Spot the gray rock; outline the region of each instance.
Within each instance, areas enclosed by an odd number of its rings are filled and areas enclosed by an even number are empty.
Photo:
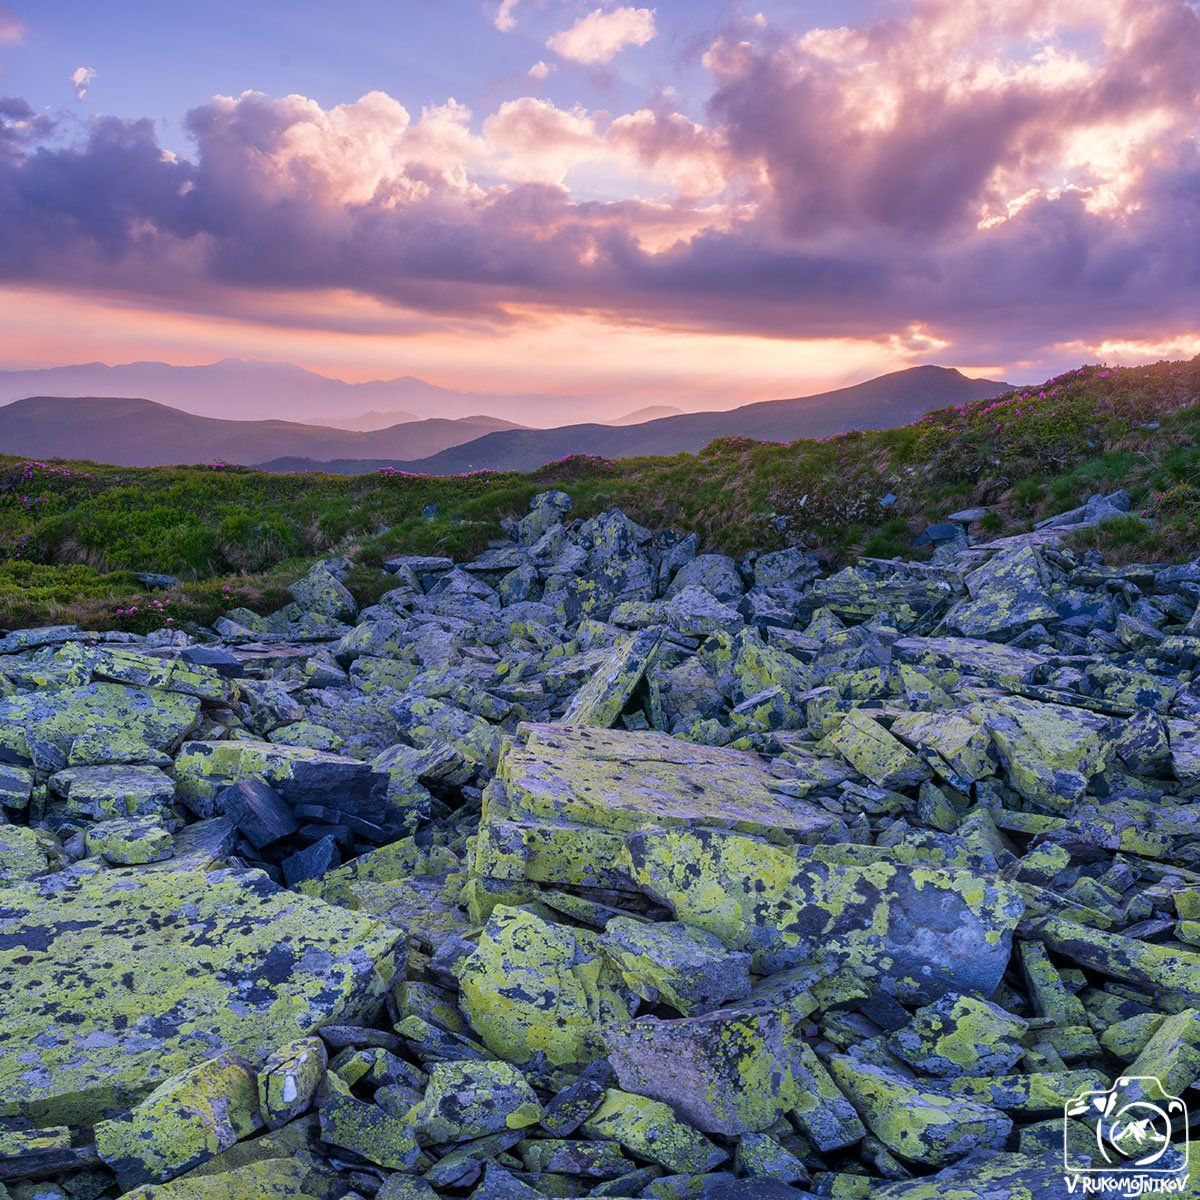
[[[722,603],[739,600],[745,589],[734,560],[728,556],[715,554],[702,554],[692,559],[677,572],[667,590],[668,597],[673,597],[685,589],[693,587],[699,588],[709,593]]]
[[[734,609],[722,603],[710,592],[699,586],[689,585],[675,592],[664,608],[665,619],[673,629],[684,636],[695,636],[704,637],[719,631],[735,632],[745,624],[744,618]]]

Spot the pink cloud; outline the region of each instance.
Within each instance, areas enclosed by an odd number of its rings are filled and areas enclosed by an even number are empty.
[[[70,81],[74,89],[77,100],[81,101],[86,98],[89,87],[96,77],[96,71],[92,68],[82,66],[75,69],[70,76]]]
[[[515,13],[519,0],[501,0],[493,20],[496,28],[502,32],[510,32],[517,27],[517,19]]]
[[[566,30],[552,36],[547,42],[547,47],[563,57],[586,65],[592,65],[609,62],[626,46],[644,46],[655,37],[655,9],[623,6],[611,10],[595,9]]]
[[[22,41],[26,30],[25,24],[12,13],[6,6],[0,9],[0,46],[7,44],[14,44]]]

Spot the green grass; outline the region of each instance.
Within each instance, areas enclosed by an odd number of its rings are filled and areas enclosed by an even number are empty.
[[[995,399],[937,412],[906,428],[779,445],[726,437],[696,455],[608,461],[580,455],[526,474],[488,473],[442,478],[381,473],[352,477],[318,474],[270,475],[233,467],[122,468],[83,463],[34,463],[0,456],[0,626],[74,620],[90,627],[147,628],[167,622],[208,621],[235,604],[261,609],[279,606],[288,583],[316,556],[347,552],[366,568],[397,552],[472,555],[499,534],[500,519],[523,514],[533,493],[553,485],[570,492],[582,517],[617,504],[649,527],[698,531],[706,548],[736,554],[794,544],[816,548],[832,560],[911,553],[912,534],[965,504],[994,505],[986,527],[992,533],[1016,532],[1097,492],[1127,486],[1137,507],[1157,519],[1150,530],[1136,522],[1115,522],[1078,540],[1118,556],[1160,558],[1196,552],[1200,528],[1200,496],[1191,482],[1200,478],[1200,358],[1131,369],[1085,368]],[[149,597],[133,577],[138,570],[178,575],[181,586]],[[368,601],[379,577],[363,569],[353,583]],[[886,509],[878,502],[890,491],[898,500]]]

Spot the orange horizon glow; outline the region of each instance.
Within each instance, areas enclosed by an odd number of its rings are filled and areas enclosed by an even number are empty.
[[[360,319],[368,315],[382,326],[375,332],[352,332],[170,311],[62,292],[0,288],[0,320],[23,353],[0,360],[11,370],[94,362],[117,365],[134,361],[163,361],[182,366],[206,364],[225,357],[286,361],[349,383],[409,374],[455,390],[510,394],[547,393],[645,403],[671,403],[693,410],[719,408],[834,389],[928,360],[928,340],[906,349],[897,339],[810,338],[796,339],[664,329],[573,314],[551,316],[522,311],[511,325],[465,331],[431,329],[409,334],[384,332],[388,309],[375,301],[341,295],[304,298],[306,313],[330,306]],[[285,295],[275,311],[288,308]]]

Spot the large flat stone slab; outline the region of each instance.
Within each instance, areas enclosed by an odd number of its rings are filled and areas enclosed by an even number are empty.
[[[822,809],[771,789],[777,782],[764,759],[750,752],[692,744],[654,732],[631,732],[550,724],[522,725],[526,741],[510,743],[496,773],[503,782],[511,815],[568,820],[626,832],[652,825],[703,824],[764,834],[774,832],[797,838],[825,829],[834,819]]]
[[[168,1077],[230,1049],[254,1061],[320,1025],[366,1019],[377,1006],[394,972],[398,931],[354,913],[277,887],[262,872],[240,869],[155,871],[137,868],[96,871],[76,869],[0,889],[0,1116],[29,1115],[46,1122],[89,1125],[137,1100]]]
[[[753,753],[691,744],[662,734],[548,724],[526,724],[501,754],[495,781],[488,787],[472,869],[477,876],[510,881],[530,881],[545,885],[636,890],[623,847],[627,834],[640,829],[700,825],[747,832],[791,842],[827,828],[835,818],[816,806],[772,790],[775,780],[766,761]]]

